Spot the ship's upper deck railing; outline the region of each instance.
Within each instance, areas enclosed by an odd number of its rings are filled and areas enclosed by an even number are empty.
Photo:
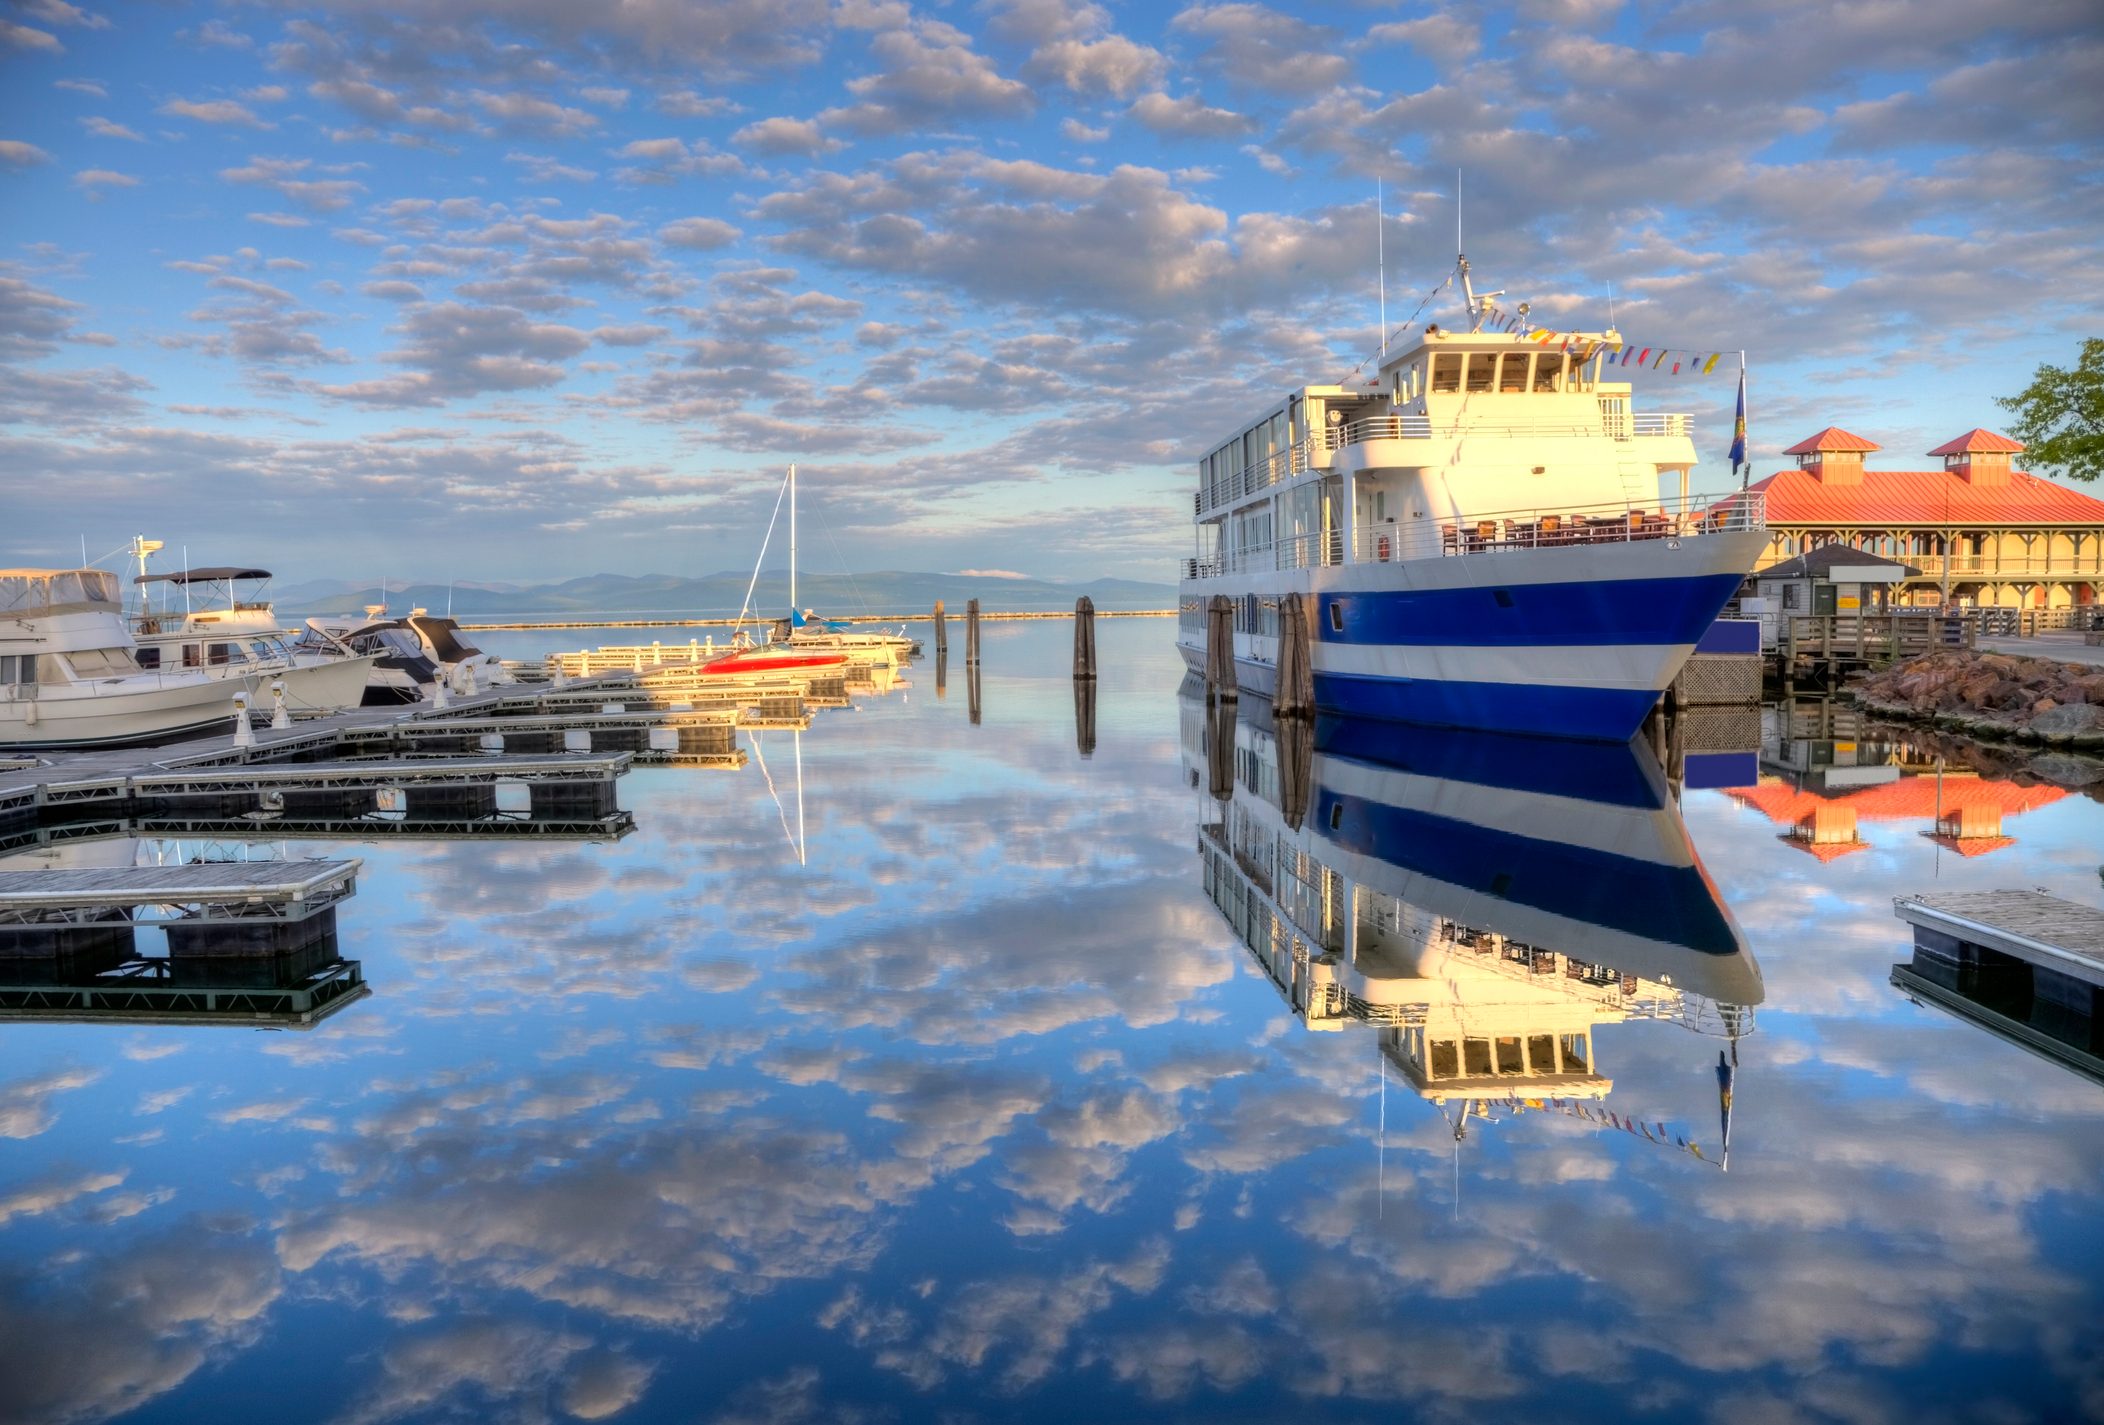
[[[1328,454],[1348,446],[1376,440],[1418,440],[1462,436],[1505,438],[1582,438],[1604,436],[1618,441],[1691,435],[1691,416],[1681,413],[1631,413],[1618,400],[1602,399],[1600,423],[1580,422],[1549,423],[1473,420],[1435,425],[1430,416],[1394,415],[1370,417],[1325,428],[1221,479],[1201,482],[1194,509],[1198,516],[1227,508],[1274,485],[1326,464]]]
[[[1472,513],[1436,519],[1361,523],[1348,549],[1351,563],[1384,563],[1424,558],[1499,554],[1526,550],[1587,547],[1644,540],[1759,530],[1765,528],[1765,494],[1759,491],[1741,491],[1721,502],[1699,495],[1684,500],[1662,499],[1642,507],[1605,506],[1600,503]],[[1340,530],[1285,537],[1259,545],[1223,550],[1209,558],[1184,560],[1183,578],[1197,578],[1343,564],[1348,554]]]

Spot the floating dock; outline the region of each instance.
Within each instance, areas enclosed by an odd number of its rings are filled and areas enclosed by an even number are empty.
[[[2037,891],[1946,892],[1894,899],[1896,916],[1914,927],[1914,960],[1893,968],[1890,981],[1905,992],[2096,1083],[2104,1086],[2104,911]]]
[[[275,957],[334,941],[335,907],[354,893],[360,860],[329,861],[203,862],[160,866],[0,871],[0,959],[78,962],[130,952],[134,931],[156,925],[166,931],[170,957]]]

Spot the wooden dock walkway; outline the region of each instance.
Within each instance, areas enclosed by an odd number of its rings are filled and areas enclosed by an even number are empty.
[[[1960,946],[1982,948],[2104,988],[2104,911],[2038,891],[2002,890],[1983,892],[1941,892],[1894,899],[1897,917],[1917,928],[1917,945],[1921,943],[1920,931],[1927,930]]]
[[[108,912],[122,911],[131,925],[228,921],[300,921],[327,910],[353,894],[362,861],[355,859],[326,861],[209,862],[122,868],[58,868],[0,872],[0,935],[108,922]]]
[[[1913,961],[1892,967],[1890,982],[1919,1003],[1929,1005],[2092,1082],[2104,1086],[2104,1057],[2098,1053],[2104,1016],[2104,911],[2033,890],[1933,894],[1895,899],[1896,914],[1914,927]]]

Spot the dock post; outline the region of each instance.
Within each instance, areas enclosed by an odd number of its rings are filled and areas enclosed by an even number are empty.
[[[936,599],[933,610],[934,640],[935,649],[939,658],[947,652],[947,638],[944,600]]]
[[[968,668],[976,668],[980,661],[980,643],[979,634],[980,606],[978,598],[972,598],[967,601],[966,612],[966,660]]]
[[[1085,759],[1091,758],[1096,747],[1097,733],[1096,703],[1097,683],[1095,678],[1077,676],[1074,681],[1077,747],[1080,756]]]
[[[982,691],[980,667],[976,662],[968,662],[967,667],[968,715],[972,726],[980,725],[982,713]]]
[[[1238,711],[1236,703],[1226,699],[1208,705],[1206,738],[1209,794],[1215,801],[1226,802],[1232,799],[1234,780],[1234,748]]]
[[[1097,677],[1096,650],[1093,624],[1095,613],[1091,597],[1084,595],[1077,599],[1075,609],[1073,675],[1076,679],[1093,679]]]
[[[252,748],[255,744],[255,733],[249,717],[248,695],[245,691],[235,693],[233,699],[234,717],[233,746],[238,749]]]
[[[1239,697],[1235,668],[1233,640],[1233,604],[1225,594],[1214,594],[1209,602],[1207,616],[1207,662],[1206,681],[1209,699],[1233,700]]]
[[[290,729],[291,720],[285,701],[285,687],[282,679],[275,679],[271,686],[274,703],[274,711],[270,726],[275,730]]]
[[[1306,718],[1314,715],[1310,624],[1305,598],[1297,592],[1281,597],[1278,614],[1280,627],[1274,714],[1280,718]]]

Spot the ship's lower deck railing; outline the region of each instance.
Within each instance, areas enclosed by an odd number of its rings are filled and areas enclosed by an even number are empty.
[[[1600,503],[1489,512],[1428,519],[1361,524],[1354,534],[1348,549],[1351,564],[1384,563],[1440,557],[1486,555],[1554,548],[1576,548],[1759,530],[1765,527],[1764,496],[1759,492],[1741,492],[1720,501],[1691,496],[1687,501],[1664,499],[1642,507]],[[1340,530],[1294,536],[1184,561],[1183,578],[1199,578],[1345,564],[1347,549]]]

